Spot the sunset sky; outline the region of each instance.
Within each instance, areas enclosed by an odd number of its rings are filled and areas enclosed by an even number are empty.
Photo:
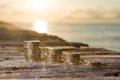
[[[5,21],[15,23],[29,23],[33,22],[37,20],[43,20],[50,23],[120,23],[120,0],[0,0],[0,19],[1,21]]]

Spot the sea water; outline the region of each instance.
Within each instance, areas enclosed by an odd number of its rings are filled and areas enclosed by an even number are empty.
[[[86,43],[93,47],[105,48],[113,50],[120,51],[120,24],[67,24],[65,25],[47,25],[48,33],[49,34],[56,35],[70,42],[81,42]],[[25,24],[27,25],[23,25],[27,27],[25,28],[31,28],[32,30],[32,25],[28,24],[30,25]]]

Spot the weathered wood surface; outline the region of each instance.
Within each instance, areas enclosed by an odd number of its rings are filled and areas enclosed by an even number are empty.
[[[34,63],[26,62],[25,57],[25,53],[23,47],[15,46],[6,46],[2,47],[1,45],[0,50],[0,80],[10,79],[11,80],[43,80],[41,79],[46,80],[72,80],[70,79],[77,80],[119,80],[120,78],[120,53],[118,52],[108,50],[100,48],[83,48],[78,51],[81,55],[81,58],[85,60],[85,61],[89,63],[89,61],[93,62],[96,61],[101,62],[102,65],[99,67],[97,67],[93,65],[88,64],[78,65],[59,64],[49,64],[38,62],[40,63]]]

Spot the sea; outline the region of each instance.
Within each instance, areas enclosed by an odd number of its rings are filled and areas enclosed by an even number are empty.
[[[66,40],[66,41],[73,42],[80,42],[89,44],[91,47],[104,48],[112,50],[119,51],[120,53],[120,24],[54,24],[56,25],[50,24],[52,25],[47,25],[48,32],[46,33],[48,34],[55,35],[60,37]],[[18,24],[16,25],[21,26],[27,29],[31,29],[32,31],[32,25],[30,24]]]

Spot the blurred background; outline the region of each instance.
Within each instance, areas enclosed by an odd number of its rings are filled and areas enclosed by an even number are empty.
[[[120,2],[119,0],[0,0],[0,21],[10,23],[20,28],[28,30],[36,31],[37,33],[44,34],[44,33],[58,36],[70,42],[82,42],[87,43],[91,46],[100,47],[115,50],[120,51],[120,5],[119,6]],[[4,31],[2,30],[4,29],[0,28],[0,32]],[[0,27],[4,24],[0,23]],[[8,26],[9,28],[13,28],[14,27]],[[4,35],[0,35],[1,36],[3,36]]]

